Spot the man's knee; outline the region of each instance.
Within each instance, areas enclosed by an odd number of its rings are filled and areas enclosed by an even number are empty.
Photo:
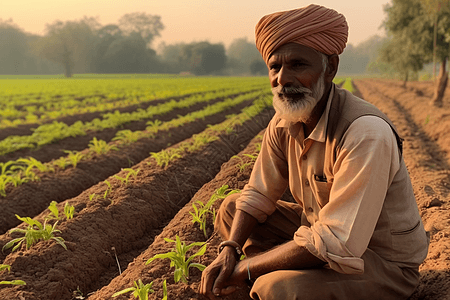
[[[236,201],[240,194],[236,193],[237,194],[232,194],[226,197],[221,204],[216,217],[214,227],[217,232],[224,238],[228,238],[231,228],[232,223],[236,212]]]

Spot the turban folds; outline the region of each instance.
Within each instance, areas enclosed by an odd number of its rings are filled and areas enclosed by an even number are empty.
[[[342,53],[346,45],[348,34],[348,26],[345,17],[341,14],[332,9],[329,9],[318,5],[312,4],[302,8],[270,14],[262,17],[255,27],[256,46],[267,65],[270,55],[279,47],[288,43],[296,43],[307,46],[327,55]]]

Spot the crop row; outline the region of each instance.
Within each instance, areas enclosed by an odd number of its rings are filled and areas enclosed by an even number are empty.
[[[109,128],[114,128],[133,121],[137,121],[150,118],[154,116],[167,113],[176,108],[184,108],[195,104],[209,101],[217,98],[217,94],[212,93],[201,95],[195,95],[179,101],[171,101],[148,107],[146,110],[140,109],[134,112],[128,113],[123,113],[117,112],[104,114],[102,120],[96,118],[89,122],[78,121],[71,125],[55,121],[49,124],[45,124],[40,126],[34,130],[33,134],[24,136],[9,136],[0,142],[0,155],[26,148],[32,149],[69,137],[73,137],[85,135],[87,131],[100,131]],[[262,92],[258,91],[249,94],[252,95],[257,94]]]
[[[147,106],[156,101],[154,96],[149,98],[142,96],[136,95],[132,97],[115,99],[107,99],[99,94],[91,97],[82,99],[81,98],[73,99],[71,95],[68,99],[64,99],[58,98],[54,101],[40,103],[39,106],[32,103],[21,103],[20,105],[8,102],[8,106],[0,110],[0,129],[26,124],[41,124],[59,118],[87,113],[97,113],[111,111],[111,110],[125,108],[131,106]],[[246,92],[257,89],[263,89],[263,84],[256,82],[252,84],[240,85],[226,88],[216,87],[216,89],[211,91],[202,91],[189,95],[181,95],[185,97],[193,98],[197,97],[204,100],[225,97]],[[157,98],[162,100],[167,98]]]
[[[118,147],[125,147],[143,138],[154,138],[159,131],[165,131],[193,122],[198,119],[213,115],[240,104],[241,103],[257,97],[266,97],[259,92],[254,92],[233,98],[226,99],[222,101],[206,107],[205,108],[171,120],[163,123],[157,120],[148,122],[147,125],[149,125],[145,131],[138,131],[122,130],[118,132],[113,140],[116,143],[110,143],[94,138],[89,145],[89,153],[83,153],[75,151],[66,151],[68,155],[60,158],[49,163],[45,164],[31,157],[26,159],[22,158],[15,161],[9,161],[5,163],[0,163],[0,196],[6,196],[6,189],[8,185],[16,187],[25,182],[39,180],[39,176],[36,175],[36,171],[43,172],[54,172],[56,167],[63,169],[70,165],[74,167],[84,158],[90,158],[94,153],[101,154],[105,154],[112,150],[119,150]]]
[[[149,152],[157,152],[166,146],[169,140],[173,143],[188,137],[199,130],[203,130],[207,124],[215,124],[225,117],[222,111],[230,113],[235,112],[241,107],[248,106],[246,96],[242,95],[228,101],[220,102],[204,109],[157,125],[153,124],[148,130],[140,132],[131,132],[132,135],[139,136],[139,140],[131,143],[127,139],[106,143],[98,140],[97,143],[103,142],[101,149],[110,149],[119,148],[120,151],[114,151],[107,155],[94,152],[95,147],[79,152],[73,152],[66,156],[43,165],[48,169],[55,169],[55,173],[43,173],[29,167],[34,177],[42,178],[42,181],[27,183],[23,188],[19,187],[13,188],[11,183],[6,187],[7,197],[0,201],[4,208],[0,216],[0,233],[17,224],[14,214],[23,211],[40,211],[53,200],[60,202],[68,197],[73,197],[83,190],[123,168],[131,166],[130,162],[139,161],[148,156]],[[270,98],[262,96],[253,101],[253,105],[244,109],[242,113],[246,114],[256,106],[268,105]],[[27,191],[34,191],[33,206],[28,205]],[[62,170],[62,164],[72,164],[73,168]],[[75,157],[81,158],[74,167]],[[20,176],[11,174],[8,176]],[[65,158],[66,162],[61,163]],[[76,184],[71,183],[76,180]]]
[[[13,294],[19,294],[27,299],[71,299],[73,290],[87,291],[95,289],[99,279],[112,263],[116,265],[112,250],[119,258],[124,254],[142,247],[141,243],[166,220],[170,218],[191,199],[194,192],[214,177],[219,170],[222,163],[230,159],[238,145],[245,144],[258,132],[265,127],[271,116],[263,112],[270,102],[266,99],[246,108],[242,113],[219,124],[210,127],[202,133],[163,151],[179,154],[162,167],[157,165],[156,157],[150,157],[133,167],[138,175],[127,184],[116,177],[125,178],[129,172],[125,170],[108,179],[108,183],[101,183],[87,190],[69,201],[76,209],[73,219],[63,221],[57,225],[68,251],[53,241],[39,242],[26,251],[24,246],[15,252],[8,254],[1,263],[11,266],[11,271],[0,274],[1,280],[10,281],[19,279],[27,282],[26,286],[7,287],[0,290],[0,298],[7,298]],[[2,247],[12,239],[7,233],[0,238]],[[48,215],[49,211],[45,211],[34,219],[40,222]],[[61,212],[65,203],[58,203],[58,207]],[[90,200],[92,194],[100,195]],[[18,227],[24,228],[25,224]]]
[[[41,114],[51,110],[69,109],[75,107],[98,106],[103,109],[112,109],[124,101],[133,104],[160,99],[164,99],[176,97],[184,97],[191,94],[211,92],[225,90],[234,90],[238,93],[243,90],[260,88],[265,82],[260,78],[153,78],[151,79],[128,79],[123,80],[111,79],[81,80],[9,80],[4,82],[8,88],[0,91],[0,106],[3,119],[15,119],[19,117],[24,118],[24,113],[32,113],[37,112]],[[106,104],[103,108],[100,104]]]
[[[200,273],[195,268],[187,272],[188,278],[184,283],[176,280],[177,268],[171,262],[172,260],[159,260],[155,258],[172,256],[167,254],[179,251],[170,241],[178,238],[186,245],[199,245],[184,256],[201,265],[208,265],[216,256],[218,244],[221,242],[220,237],[213,233],[213,213],[205,224],[207,235],[206,237],[192,216],[196,210],[195,205],[210,206],[213,211],[217,210],[226,195],[240,191],[248,181],[254,160],[259,151],[259,147],[262,137],[262,131],[249,144],[246,148],[237,155],[233,156],[227,163],[223,164],[219,173],[199,190],[192,198],[175,216],[171,221],[155,239],[152,244],[129,264],[125,271],[118,275],[107,285],[89,296],[88,300],[110,299],[112,295],[129,287],[135,282],[140,281],[146,284],[152,284],[152,291],[148,299],[162,299],[165,293],[168,299],[199,299],[198,290],[200,279]],[[242,289],[226,299],[248,299],[248,289]],[[197,252],[203,251],[201,255],[194,256]],[[130,298],[117,298],[121,300]]]

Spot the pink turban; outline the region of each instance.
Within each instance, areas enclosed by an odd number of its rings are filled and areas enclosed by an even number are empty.
[[[297,9],[270,14],[262,17],[255,27],[256,45],[264,60],[267,63],[272,52],[282,45],[292,42],[307,46],[327,55],[342,53],[346,45],[348,33],[348,26],[345,17],[341,14],[332,9],[329,9],[319,5],[311,4],[309,6]]]

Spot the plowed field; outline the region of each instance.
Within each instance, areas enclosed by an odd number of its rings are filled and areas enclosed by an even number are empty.
[[[76,167],[43,174],[40,181],[30,182],[8,190],[7,197],[0,196],[0,248],[17,235],[7,233],[13,227],[25,228],[14,215],[31,217],[42,222],[49,213],[47,207],[51,201],[56,201],[61,212],[67,201],[76,208],[74,219],[58,221],[58,235],[64,238],[67,251],[53,240],[39,242],[27,250],[24,244],[14,252],[7,250],[0,254],[2,263],[11,266],[11,271],[0,271],[0,280],[24,280],[27,284],[23,286],[0,285],[0,299],[24,299],[29,300],[110,299],[114,293],[133,286],[133,282],[140,279],[145,283],[154,282],[149,299],[163,299],[163,280],[167,281],[168,299],[204,299],[197,294],[201,272],[191,267],[187,283],[174,281],[174,270],[168,259],[158,259],[149,264],[144,263],[154,255],[169,252],[174,246],[163,238],[175,239],[176,235],[187,244],[195,242],[207,242],[205,254],[195,258],[194,262],[207,265],[216,257],[217,247],[221,240],[213,232],[211,219],[207,219],[206,236],[196,223],[192,223],[193,203],[207,203],[216,190],[225,185],[232,189],[242,189],[247,182],[251,171],[251,156],[256,154],[263,131],[273,114],[273,109],[265,109],[247,121],[215,134],[215,138],[195,150],[179,152],[179,157],[165,166],[159,166],[149,152],[175,149],[182,144],[195,144],[194,135],[208,130],[207,125],[225,122],[228,114],[237,113],[251,102],[243,104],[215,115],[160,133],[156,137],[143,139],[117,151],[83,160]],[[406,89],[400,87],[402,82],[367,79],[354,81],[357,95],[374,104],[390,117],[404,139],[404,158],[410,173],[420,212],[427,230],[431,235],[430,252],[420,269],[422,281],[411,299],[450,299],[450,154],[450,91],[446,95],[443,108],[436,109],[428,104],[434,90],[431,82],[411,82]],[[73,143],[72,149],[84,149],[91,137],[67,139],[35,151],[42,161],[50,161],[58,157],[57,152],[67,148],[60,143]],[[140,171],[125,185],[116,176],[125,177],[124,167]],[[248,288],[243,288],[228,299],[248,299]],[[6,157],[0,157],[0,162],[23,157],[24,153],[11,153]],[[131,292],[113,299],[134,299]],[[182,112],[177,111],[164,117],[169,120]],[[105,140],[115,135],[104,131]],[[100,195],[92,201],[88,197],[93,194]],[[217,209],[221,202],[220,198],[213,205]],[[105,183],[104,179],[111,183],[111,191]],[[200,249],[196,247],[188,255]],[[136,123],[128,127],[143,125]]]

